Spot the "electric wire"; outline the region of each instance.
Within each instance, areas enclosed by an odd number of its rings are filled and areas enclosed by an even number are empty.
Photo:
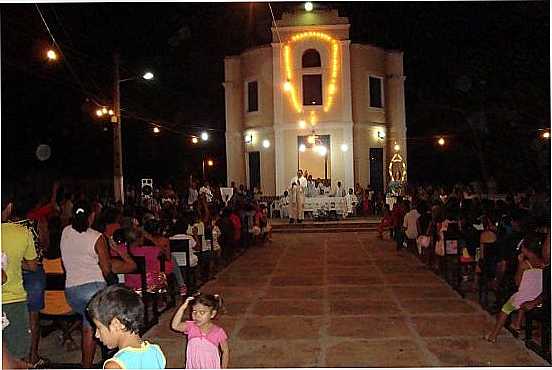
[[[281,40],[278,28],[274,15],[270,2],[268,2],[268,4],[271,14],[275,29],[276,29],[276,33],[278,38],[279,43],[281,43]]]
[[[54,45],[59,51],[64,61],[73,77],[81,87],[84,90],[86,90],[82,81],[75,72],[72,67],[69,61],[62,51],[61,46],[57,42],[48,25],[38,5],[35,2],[35,6],[52,40]],[[98,101],[99,99],[92,94],[91,100],[100,107],[101,105]]]

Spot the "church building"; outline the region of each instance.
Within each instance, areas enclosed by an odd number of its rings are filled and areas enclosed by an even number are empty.
[[[260,187],[264,195],[280,195],[289,187],[290,179],[301,169],[316,178],[330,180],[333,187],[339,180],[347,190],[359,182],[365,188],[369,183],[374,190],[386,190],[390,182],[406,181],[406,135],[403,60],[403,52],[349,41],[349,18],[339,16],[336,10],[285,12],[272,29],[272,43],[243,51],[240,55],[225,57],[226,146],[228,183],[245,184],[249,187]]]

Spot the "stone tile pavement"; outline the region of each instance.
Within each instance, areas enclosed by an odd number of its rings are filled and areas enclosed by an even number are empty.
[[[505,329],[495,345],[482,340],[483,334],[494,324],[494,319],[473,302],[461,298],[443,281],[406,252],[397,253],[391,242],[375,239],[375,233],[351,233],[331,234],[317,233],[313,234],[276,234],[273,244],[253,247],[202,288],[202,292],[222,294],[226,308],[215,321],[228,332],[230,340],[230,366],[234,368],[278,367],[437,367],[460,366],[549,366],[544,360],[526,349],[522,341],[514,339]],[[170,367],[184,367],[185,338],[169,329],[172,312],[163,314],[159,325],[149,331],[145,338],[162,346]],[[40,344],[43,355],[57,362],[78,362],[80,353],[59,351],[50,335]]]

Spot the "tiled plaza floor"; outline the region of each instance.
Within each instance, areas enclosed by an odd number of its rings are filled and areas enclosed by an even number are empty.
[[[228,333],[230,340],[230,367],[239,368],[266,367],[418,367],[479,366],[548,366],[545,361],[526,349],[522,341],[514,339],[505,329],[495,345],[484,341],[482,337],[495,320],[474,303],[459,297],[446,283],[430,272],[414,257],[405,252],[397,253],[392,242],[377,240],[374,233],[352,233],[318,234],[277,234],[272,244],[251,249],[220,273],[217,278],[204,286],[201,292],[222,294],[227,309],[216,320]],[[172,311],[162,315],[160,324],[147,333],[146,339],[161,345],[168,359],[168,367],[184,367],[185,338],[169,330]],[[50,339],[46,338],[42,346],[43,355],[60,362],[78,362],[78,353],[48,353]],[[61,361],[63,356],[77,356],[73,361]]]

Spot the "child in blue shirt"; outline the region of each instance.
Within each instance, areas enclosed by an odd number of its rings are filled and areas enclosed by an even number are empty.
[[[139,333],[143,325],[144,315],[144,305],[137,293],[121,285],[112,285],[96,293],[88,304],[87,310],[96,328],[96,337],[110,349],[119,348],[118,352],[111,358],[105,361],[103,369],[164,369],[166,365],[166,359],[159,346],[142,340]]]

